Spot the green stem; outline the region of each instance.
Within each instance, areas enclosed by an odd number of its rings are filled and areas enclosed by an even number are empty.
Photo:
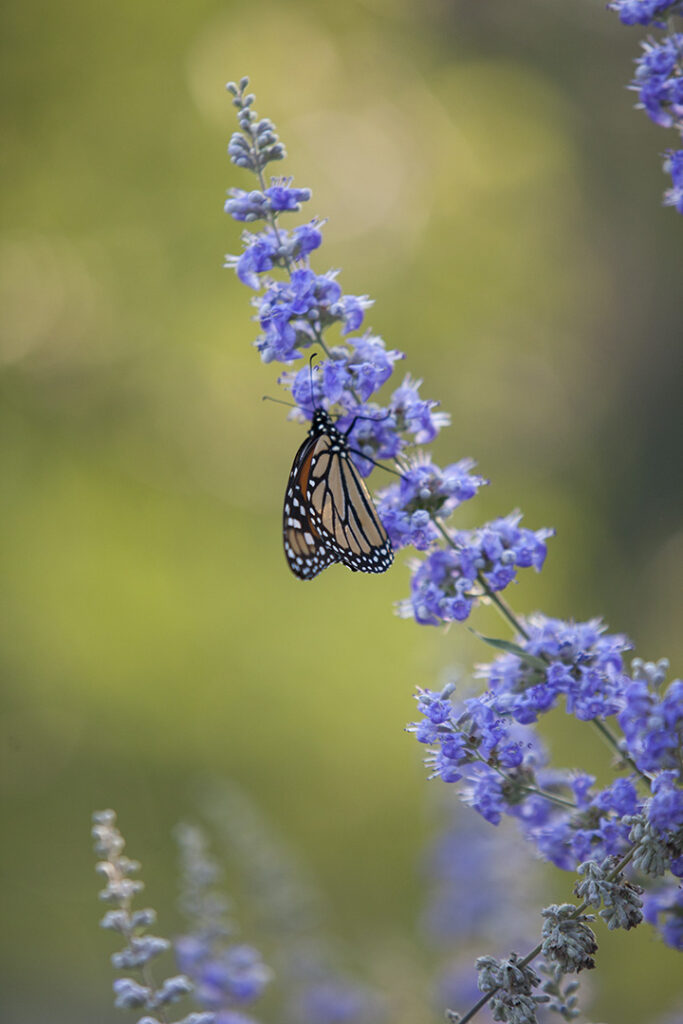
[[[498,595],[490,586],[484,578],[481,573],[478,573],[478,580],[490,601],[513,628],[518,633],[525,639],[528,640],[530,635],[521,621],[513,612],[505,600]]]
[[[478,573],[477,579],[487,597],[500,613],[505,618],[515,631],[522,635],[525,639],[529,639],[529,634],[521,622],[515,615],[508,605],[490,586],[481,573]],[[453,550],[457,550],[457,546],[446,530],[438,516],[432,515],[431,517],[432,521],[444,538],[446,542]]]
[[[577,805],[571,801],[552,794],[539,787],[526,785],[521,785],[520,788],[540,796],[560,806],[566,807],[577,811]]]
[[[458,1024],[468,1024],[499,990],[501,986],[497,987],[486,993],[464,1016],[460,1018]],[[614,881],[634,856],[637,847],[633,846],[624,856],[607,876],[607,881]],[[542,942],[536,945],[521,961],[521,966],[526,967],[539,955],[542,949]],[[568,920],[575,920],[591,906],[590,901],[584,901],[580,906],[576,907]]]
[[[551,793],[539,787],[520,783],[516,780],[511,778],[504,770],[497,766],[491,766],[487,760],[477,753],[477,757],[480,762],[494,769],[505,781],[526,791],[540,796],[560,806],[566,807],[574,810],[578,809],[576,803]]]
[[[650,788],[651,784],[651,779],[647,774],[638,768],[631,756],[626,753],[622,750],[616,737],[605,723],[599,719],[591,719],[592,723],[608,745],[616,752],[620,759],[626,761],[629,765]]]

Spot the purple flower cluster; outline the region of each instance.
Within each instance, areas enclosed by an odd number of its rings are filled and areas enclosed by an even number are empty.
[[[683,33],[672,31],[658,39],[650,38],[642,43],[643,53],[636,61],[636,72],[630,88],[638,93],[639,102],[635,106],[644,110],[655,123],[665,128],[673,128],[683,137]],[[628,25],[637,24],[665,28],[665,19],[683,15],[683,0],[614,0],[606,6],[618,13],[622,22]],[[666,151],[663,170],[672,177],[672,187],[664,192],[663,204],[674,207],[679,213],[683,213],[683,149],[673,150]]]
[[[447,782],[463,781],[460,792],[464,802],[492,824],[499,824],[504,814],[517,818],[527,839],[535,843],[542,855],[561,867],[572,868],[590,855],[621,852],[625,849],[629,831],[628,825],[617,826],[616,817],[636,810],[635,788],[630,782],[617,793],[606,792],[591,798],[590,789],[594,779],[589,776],[572,777],[566,773],[542,771],[548,757],[535,732],[498,715],[492,707],[492,694],[468,698],[456,706],[452,700],[453,686],[448,686],[440,692],[419,690],[418,707],[425,718],[409,727],[421,742],[428,743],[434,748],[426,762],[432,774]]]
[[[261,276],[286,261],[304,261],[310,253],[322,244],[322,234],[315,220],[296,228],[291,232],[266,230],[260,236],[244,231],[243,238],[246,247],[239,257],[226,256],[225,266],[234,268],[240,280],[250,288],[258,291],[262,286]],[[297,302],[296,295],[306,295],[304,284],[309,279],[300,277],[294,282],[287,305],[284,295],[274,295],[272,307],[279,310],[280,319],[284,322],[295,321],[297,317],[305,316],[308,307],[300,305],[302,298]],[[259,315],[262,322],[267,319],[269,306],[264,299],[259,308]],[[284,361],[294,358],[283,351],[271,357]]]
[[[537,796],[531,796],[518,816],[525,836],[535,844],[541,855],[562,869],[576,870],[579,864],[588,859],[603,860],[608,857],[623,855],[629,848],[629,826],[623,819],[630,814],[640,814],[642,807],[633,779],[619,779],[601,790],[593,789],[595,778],[589,775],[565,773],[564,791],[569,784],[576,797],[576,810],[565,810]],[[539,783],[552,793],[553,787],[561,792],[561,773],[556,772],[546,780],[541,772],[537,776]]]
[[[400,481],[380,492],[377,506],[395,550],[410,545],[421,551],[425,550],[439,539],[439,532],[434,523],[435,518],[445,519],[463,502],[475,496],[481,486],[487,485],[488,481],[472,472],[475,465],[473,459],[463,459],[442,469],[433,463],[429,455],[421,453],[404,467]]]
[[[409,376],[394,390],[386,409],[367,402],[392,376],[395,362],[403,358],[402,352],[387,350],[381,338],[368,331],[357,335],[371,302],[367,297],[344,294],[333,270],[318,275],[309,265],[309,255],[322,244],[321,223],[316,219],[287,231],[279,223],[281,213],[295,212],[311,197],[310,189],[294,188],[290,178],[276,178],[268,189],[263,182],[263,168],[271,158],[261,153],[258,133],[261,122],[250,108],[253,97],[244,96],[245,82],[229,86],[238,107],[242,132],[232,137],[229,149],[233,161],[257,173],[262,187],[252,191],[233,189],[224,209],[236,220],[246,222],[264,221],[263,231],[243,233],[243,253],[226,257],[225,265],[235,270],[240,281],[260,294],[253,300],[261,332],[255,343],[263,361],[290,364],[301,358],[303,349],[318,345],[328,357],[317,366],[313,389],[308,365],[297,373],[284,373],[279,381],[290,390],[299,410],[310,420],[316,407],[341,409],[339,428],[348,431],[349,446],[362,457],[358,467],[366,474],[371,471],[373,458],[396,458],[407,445],[431,442],[450,418],[436,410],[437,403],[420,397],[419,383]],[[323,334],[334,325],[340,326],[343,343],[328,349]]]
[[[421,399],[419,393],[420,381],[414,381],[408,374],[400,386],[393,391],[386,406],[366,401],[392,376],[394,362],[402,358],[403,354],[394,350],[387,351],[381,339],[368,334],[348,341],[348,346],[337,346],[334,350],[335,359],[326,360],[317,365],[317,374],[313,379],[308,366],[295,373],[283,373],[279,381],[290,388],[298,408],[311,418],[315,408],[337,404],[345,410],[336,424],[345,433],[359,471],[366,476],[370,473],[377,458],[397,458],[410,442],[419,443],[434,439],[441,428],[449,422],[448,415],[435,411],[438,403]]]
[[[440,692],[419,688],[417,695],[418,709],[425,718],[408,726],[408,731],[414,732],[419,743],[437,745],[427,762],[432,770],[432,777],[440,776],[445,782],[456,782],[462,779],[466,766],[476,769],[492,769],[483,772],[483,777],[496,783],[498,797],[502,796],[499,786],[505,774],[496,775],[493,769],[516,769],[523,765],[528,769],[536,756],[536,751],[525,750],[523,745],[511,732],[511,724],[496,715],[487,700],[487,696],[466,699],[456,706],[451,698],[455,688],[453,683],[448,685]],[[497,824],[501,816],[498,807],[492,817],[479,808],[483,816]]]
[[[612,0],[607,4],[608,8],[618,13],[623,24],[630,25],[648,25],[653,24],[660,27],[663,23],[663,18],[672,14],[681,13],[683,6],[680,0]]]
[[[555,533],[552,529],[543,528],[535,531],[520,526],[521,513],[515,512],[471,531],[450,531],[449,536],[451,547],[433,549],[422,562],[415,564],[411,584],[411,598],[399,603],[398,612],[402,617],[413,617],[418,623],[434,625],[450,621],[464,621],[469,615],[475,602],[488,591],[500,592],[516,579],[517,569],[532,567],[540,571],[544,563],[547,551],[545,541]],[[485,481],[475,477],[469,484],[477,487]]]
[[[486,679],[492,693],[496,710],[500,714],[509,714],[518,722],[526,724],[537,721],[538,717],[552,708],[561,696],[565,697],[567,712],[582,720],[607,717],[619,711],[628,678],[624,671],[623,654],[633,646],[626,636],[606,634],[604,626],[598,619],[576,624],[536,614],[526,620],[527,637],[518,639],[520,650],[530,656],[527,661],[522,655],[506,653],[478,669],[479,676]]]
[[[646,803],[647,818],[652,828],[662,836],[670,838],[672,842],[680,845],[683,841],[683,793],[680,776],[676,771],[670,770],[662,772],[653,779],[652,786],[652,796]],[[683,860],[680,856],[683,850],[680,850],[674,866],[676,875],[683,875]]]
[[[273,975],[264,963],[259,952],[249,945],[237,944],[218,950],[212,944],[195,935],[185,935],[176,940],[175,947],[176,958],[180,969],[192,979],[195,987],[195,995],[198,1002],[208,1010],[217,1012],[216,1024],[226,1024],[231,1019],[222,1015],[232,1011],[236,1007],[248,1004],[259,998]]]
[[[432,775],[450,783],[460,783],[460,798],[495,826],[505,814],[516,818],[526,838],[532,841],[542,856],[562,868],[573,869],[584,860],[624,854],[628,848],[632,817],[641,815],[658,838],[657,842],[666,846],[670,869],[676,874],[683,873],[683,793],[677,771],[661,771],[652,781],[652,795],[648,800],[639,795],[633,778],[617,778],[611,785],[596,790],[594,776],[546,769],[547,755],[531,725],[540,713],[550,709],[560,692],[565,694],[570,709],[570,689],[552,689],[548,702],[523,703],[521,717],[515,715],[519,674],[512,672],[512,661],[523,664],[515,655],[503,655],[493,665],[506,664],[504,673],[489,667],[485,674],[496,685],[480,696],[454,704],[452,683],[440,691],[418,690],[418,708],[424,718],[408,727],[420,742],[433,747],[426,761]],[[582,624],[594,640],[587,650],[590,671],[608,677],[609,709],[615,692],[610,665],[613,659],[618,673],[623,639],[605,637],[595,624]],[[582,692],[586,685],[578,672],[573,684]],[[573,713],[580,718],[583,706],[573,702]],[[548,685],[538,680],[529,685],[534,688]],[[678,701],[677,715],[683,714],[683,702]],[[574,667],[582,661],[575,656],[569,664]]]
[[[633,659],[632,668],[634,677],[625,687],[623,696],[625,705],[618,715],[618,720],[624,734],[628,751],[640,770],[644,772],[652,772],[664,769],[683,769],[683,681],[675,679],[666,689],[662,689],[668,664],[664,659],[658,665],[646,665],[639,659]]]
[[[230,197],[225,204],[225,211],[238,221],[249,222],[267,219],[269,214],[285,211],[298,212],[301,207],[301,203],[309,201],[311,197],[310,189],[292,187],[292,178],[273,179],[272,187],[262,190],[247,191],[235,188],[229,190]]]
[[[335,346],[333,359],[322,360],[316,364],[316,374],[313,378],[308,365],[295,373],[284,373],[279,380],[289,388],[298,407],[304,411],[307,417],[312,418],[314,409],[325,403],[329,405],[340,404],[346,410],[353,410],[359,400],[364,403],[392,377],[394,363],[404,357],[403,353],[393,350],[387,350],[381,338],[368,333],[348,339],[348,344]],[[392,429],[397,429],[394,421]]]
[[[650,118],[657,124],[666,128],[682,123],[683,113],[683,34],[677,33],[657,41],[649,40],[641,44],[644,52],[636,61],[636,71],[632,87],[638,94],[640,108],[644,109]]]
[[[337,322],[348,343],[336,346],[318,366],[313,386],[308,365],[295,374],[284,373],[279,381],[290,389],[299,409],[310,419],[316,407],[341,406],[340,430],[347,428],[355,417],[362,417],[349,435],[350,444],[370,456],[395,458],[408,442],[420,444],[432,441],[450,417],[435,410],[438,403],[420,398],[419,383],[408,376],[393,393],[386,409],[367,405],[368,399],[392,377],[394,363],[403,358],[402,352],[387,350],[381,338],[369,332],[355,336],[372,301],[364,296],[344,295],[334,270],[316,275],[308,264],[308,255],[323,242],[317,220],[287,232],[275,225],[258,234],[244,233],[245,251],[238,257],[226,257],[226,266],[233,267],[242,282],[264,293],[256,300],[257,316],[263,332],[255,343],[264,362],[276,361],[291,363],[302,357],[301,350],[317,343],[324,347],[322,332]],[[268,273],[276,267],[287,271],[287,280],[274,280]]]

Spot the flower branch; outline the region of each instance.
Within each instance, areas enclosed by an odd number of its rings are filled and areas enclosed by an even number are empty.
[[[625,661],[632,644],[626,636],[608,633],[601,620],[564,621],[537,614],[520,619],[503,596],[524,568],[543,569],[552,528],[528,529],[518,511],[466,531],[453,525],[453,516],[489,482],[474,472],[475,462],[468,458],[441,468],[422,450],[450,421],[434,401],[420,398],[420,382],[407,375],[382,406],[373,398],[389,381],[403,353],[387,349],[381,338],[367,330],[359,335],[370,299],[343,294],[334,270],[320,275],[310,267],[310,255],[322,245],[321,221],[315,219],[286,232],[278,222],[282,214],[298,211],[312,194],[281,177],[265,187],[264,168],[285,153],[270,122],[255,115],[245,79],[229,85],[242,130],[233,135],[229,149],[233,162],[257,174],[259,191],[232,189],[225,209],[238,221],[266,223],[261,233],[244,232],[244,252],[225,261],[253,292],[260,333],[254,343],[263,361],[285,364],[279,382],[290,391],[301,418],[312,418],[316,409],[336,410],[359,472],[368,477],[379,460],[391,460],[402,471],[399,481],[380,491],[376,507],[395,550],[412,547],[418,555],[411,562],[410,596],[397,605],[398,614],[425,626],[467,621],[480,603],[492,603],[514,632],[514,641],[483,638],[501,653],[476,671],[486,686],[480,695],[455,702],[452,684],[439,691],[418,689],[418,708],[423,718],[409,727],[419,741],[431,748],[426,760],[432,776],[456,786],[462,800],[495,826],[505,814],[516,819],[525,838],[556,866],[573,871],[589,861],[597,865],[592,877],[610,885],[621,869],[606,866],[633,863],[649,872],[683,874],[683,794],[680,789],[683,683],[678,679],[666,686],[667,662]],[[580,722],[590,722],[631,773],[599,789],[589,774],[554,769],[535,726],[541,717],[559,705]],[[530,1013],[540,997],[531,994],[538,983],[525,972],[538,951],[496,966],[485,958],[488,999],[509,985]],[[586,929],[583,904],[577,908],[547,908],[547,929]],[[314,344],[326,355],[314,376],[307,365],[297,371],[289,368]],[[679,117],[673,98],[661,106],[669,118]],[[332,344],[325,335],[332,327],[341,329],[341,342]],[[638,793],[637,781],[650,787],[646,798]],[[285,271],[284,282],[270,273],[277,268]],[[609,720],[616,720],[623,735],[618,737]]]

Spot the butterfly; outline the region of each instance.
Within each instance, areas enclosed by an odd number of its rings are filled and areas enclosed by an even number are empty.
[[[285,553],[290,569],[300,579],[309,581],[334,562],[340,562],[353,571],[380,573],[386,571],[393,561],[392,547],[366,486],[351,458],[347,436],[336,427],[326,410],[315,409],[309,433],[295,456],[286,491],[283,512],[283,536]]]

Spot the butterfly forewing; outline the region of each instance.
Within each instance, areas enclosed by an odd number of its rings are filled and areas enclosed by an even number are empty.
[[[354,571],[384,572],[394,560],[391,545],[366,486],[350,457],[346,437],[334,425],[325,410],[316,410],[308,437],[297,452],[291,472],[284,503],[283,530],[285,552],[290,568],[300,579],[311,579],[333,562],[340,562]]]

